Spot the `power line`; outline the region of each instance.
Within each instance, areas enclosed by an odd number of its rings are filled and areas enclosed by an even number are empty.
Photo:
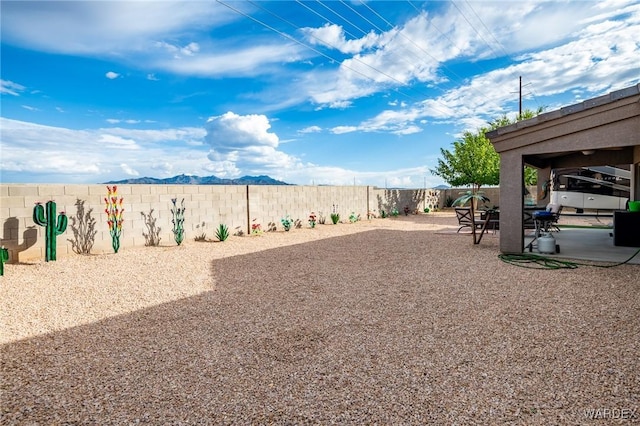
[[[329,7],[324,4],[319,0],[316,0],[317,2],[318,3],[339,17],[343,20],[356,28],[361,32],[364,34],[367,34],[367,32],[361,29],[361,28],[354,24],[349,21],[341,15]]]
[[[482,25],[486,31],[496,43],[500,48],[506,57],[510,59],[512,62],[516,62],[505,49],[503,44],[497,39],[493,33],[487,26],[482,19],[477,13],[468,0],[464,0],[468,8],[470,9],[477,19]],[[520,85],[519,114],[521,117],[522,113],[522,76],[519,76]],[[537,100],[534,93],[530,92],[529,94],[532,94],[537,104]],[[515,73],[511,70],[511,75],[515,77]],[[489,45],[493,52],[497,55],[494,49]],[[524,86],[533,84],[530,82]]]
[[[408,37],[401,31],[397,33],[426,55],[433,59],[438,65],[442,69],[455,78],[451,78],[451,82],[456,82],[462,85],[464,84],[464,78],[459,75],[444,64],[444,62],[438,59]],[[395,26],[385,18],[378,13],[367,4],[363,2],[363,5],[386,23],[389,27],[394,28]],[[431,21],[429,25],[433,26],[436,30],[448,40],[455,47],[461,52],[463,50],[452,42],[450,38],[436,27]],[[468,88],[473,91],[482,98],[487,100],[487,94],[479,91],[469,84]],[[423,13],[418,9],[408,0],[406,1],[419,13]],[[442,87],[436,86],[443,92],[446,92]],[[384,30],[378,28],[381,32]],[[483,69],[482,71],[486,73]]]
[[[298,0],[295,0],[296,2],[297,3],[308,10],[321,18],[326,21],[332,24],[338,26],[334,22],[329,19],[313,9],[306,5],[302,1]],[[349,35],[355,39],[357,36],[347,30],[343,28],[345,32],[345,33]]]
[[[369,76],[353,68],[346,65],[337,59],[330,56],[319,50],[312,47],[277,29],[263,22],[258,19],[231,6],[220,0],[216,0],[216,2],[228,8],[237,13],[242,15],[288,39],[313,51],[332,61],[339,63],[344,67],[372,81],[376,82],[376,80]],[[358,60],[361,63],[395,81],[404,86],[407,84],[385,73],[370,65]],[[259,6],[257,6],[282,20],[299,29],[299,27]],[[420,102],[420,100],[396,89],[397,92],[417,102]],[[326,44],[331,46],[329,43],[324,43]]]

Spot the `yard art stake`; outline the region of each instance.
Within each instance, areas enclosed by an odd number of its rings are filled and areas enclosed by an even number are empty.
[[[173,205],[171,212],[173,216],[172,220],[174,237],[174,238],[178,246],[181,244],[184,238],[184,215],[185,211],[184,202],[184,197],[181,202],[181,207],[177,207],[177,198],[173,198],[171,201]]]
[[[53,200],[46,203],[46,216],[45,213],[45,207],[40,203],[36,203],[33,213],[33,220],[36,225],[45,227],[45,261],[47,262],[56,260],[56,256],[57,236],[65,232],[68,221],[67,217],[64,212],[60,212],[56,222],[56,204]]]
[[[123,218],[122,218],[124,209],[122,205],[123,203],[123,196],[118,201],[117,192],[117,186],[114,185],[112,188],[107,185],[108,195],[104,200],[106,204],[105,212],[107,215],[107,222],[112,239],[112,246],[115,253],[118,252],[120,245],[120,239],[122,228]]]
[[[0,249],[0,276],[4,276],[4,263],[8,261],[9,257],[8,249],[4,247],[3,247],[1,248]]]

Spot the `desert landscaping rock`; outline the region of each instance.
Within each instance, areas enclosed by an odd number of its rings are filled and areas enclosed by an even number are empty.
[[[451,214],[429,214],[267,233],[260,236],[231,237],[225,243],[201,243],[186,239],[182,246],[141,247],[110,255],[68,256],[49,263],[9,264],[0,280],[1,371],[0,420],[2,424],[467,424],[591,424],[590,410],[609,409],[623,422],[640,422],[640,265],[623,265],[609,269],[586,267],[570,270],[534,270],[515,267],[498,260],[498,238],[490,233],[475,247],[469,236],[438,232],[458,229]]]

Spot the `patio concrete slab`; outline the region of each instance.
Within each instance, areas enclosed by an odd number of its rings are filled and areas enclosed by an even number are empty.
[[[632,247],[614,246],[613,242],[612,229],[592,228],[561,228],[561,232],[552,232],[553,236],[560,247],[560,253],[547,255],[552,257],[603,262],[610,262],[614,263],[623,262],[628,259],[640,250],[640,247]],[[640,254],[636,254],[628,263],[636,264],[640,264]],[[526,234],[525,239],[525,247],[532,241],[533,235]],[[534,242],[533,252],[537,252]]]

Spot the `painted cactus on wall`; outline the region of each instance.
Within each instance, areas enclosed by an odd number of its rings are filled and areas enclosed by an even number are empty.
[[[114,185],[113,187],[107,186],[108,194],[104,200],[106,205],[105,212],[107,215],[107,222],[112,239],[112,247],[115,253],[117,253],[120,247],[120,238],[122,230],[123,216],[124,209],[123,206],[123,196],[118,199],[117,192],[117,186]]]
[[[9,253],[7,248],[2,247],[1,249],[0,247],[0,276],[4,276],[4,266],[5,262],[7,262],[9,258]]]
[[[57,236],[65,232],[68,221],[66,214],[62,212],[56,217],[56,203],[52,201],[48,201],[44,207],[41,203],[37,203],[34,208],[33,215],[33,220],[36,225],[45,227],[45,261],[55,261],[56,259]]]

